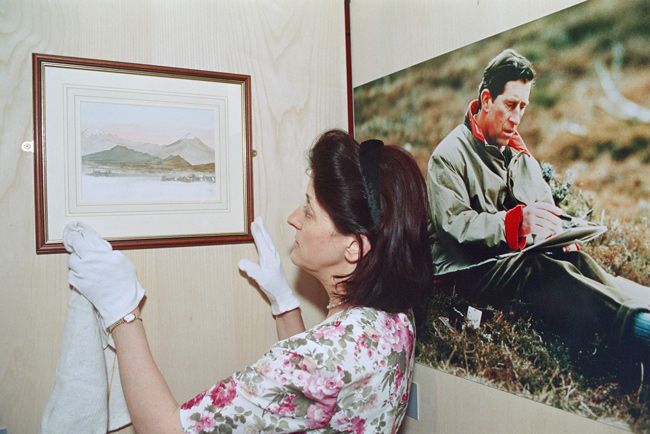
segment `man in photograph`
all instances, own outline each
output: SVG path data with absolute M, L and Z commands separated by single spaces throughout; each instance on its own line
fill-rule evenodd
M 428 188 L 433 227 L 433 256 L 436 275 L 454 282 L 473 303 L 505 307 L 514 301 L 521 302 L 533 316 L 571 342 L 592 341 L 596 332 L 615 345 L 621 345 L 647 364 L 650 360 L 650 288 L 610 275 L 576 244 L 547 251 L 516 253 L 535 241 L 562 231 L 561 209 L 555 206 L 550 188 L 543 178 L 539 164 L 533 157 L 517 131 L 529 103 L 535 73 L 530 61 L 509 48 L 497 55 L 486 67 L 476 100 L 470 103 L 464 121 L 453 130 L 435 147 L 428 166 Z

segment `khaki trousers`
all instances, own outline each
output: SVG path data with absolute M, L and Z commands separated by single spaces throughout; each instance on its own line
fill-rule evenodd
M 593 338 L 595 333 L 612 340 L 612 343 L 626 345 L 630 336 L 631 323 L 635 312 L 650 311 L 650 288 L 608 274 L 593 258 L 582 252 L 552 252 L 548 253 L 529 253 L 512 256 L 460 272 L 455 276 L 459 287 L 469 298 L 482 304 L 498 307 L 506 306 L 515 301 L 522 302 L 536 319 L 542 320 L 549 328 L 569 340 L 578 342 Z

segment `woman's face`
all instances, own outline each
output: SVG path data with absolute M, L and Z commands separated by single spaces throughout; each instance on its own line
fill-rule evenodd
M 316 277 L 324 283 L 324 278 L 331 279 L 333 275 L 347 274 L 354 270 L 354 265 L 346 260 L 346 249 L 356 242 L 355 237 L 348 235 L 342 235 L 336 229 L 333 222 L 328 214 L 321 206 L 315 196 L 313 181 L 310 179 L 306 194 L 305 202 L 293 211 L 288 218 L 288 223 L 296 229 L 295 239 L 290 256 L 293 263 Z

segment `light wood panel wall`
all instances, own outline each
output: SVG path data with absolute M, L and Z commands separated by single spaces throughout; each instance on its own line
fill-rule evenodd
M 468 0 L 410 0 L 406 2 L 397 0 L 353 0 L 351 4 L 351 20 L 353 85 L 357 86 L 554 12 L 581 2 L 581 0 L 494 0 L 490 1 Z M 616 428 L 469 381 L 465 380 L 422 366 L 417 366 L 415 380 L 418 384 L 420 408 L 418 421 L 407 417 L 401 431 L 405 434 L 461 434 L 479 432 L 504 434 L 581 433 L 621 433 Z
M 406 417 L 401 429 L 400 434 L 460 434 L 475 433 L 508 434 L 623 434 L 630 431 L 618 429 L 611 425 L 589 419 L 517 396 L 420 365 L 416 365 L 414 380 L 418 386 L 420 403 L 418 420 Z
M 249 74 L 252 78 L 253 147 L 259 152 L 254 161 L 255 212 L 263 215 L 280 250 L 287 251 L 294 234 L 285 221 L 290 211 L 302 200 L 306 183 L 304 153 L 320 131 L 334 127 L 346 128 L 345 57 L 343 2 L 244 0 L 62 0 L 9 0 L 0 3 L 0 426 L 7 425 L 10 434 L 38 433 L 41 413 L 51 390 L 61 343 L 67 295 L 66 255 L 34 255 L 33 155 L 20 151 L 21 142 L 32 139 L 31 52 L 36 52 Z M 177 398 L 181 401 L 257 359 L 276 338 L 269 307 L 262 296 L 238 273 L 237 262 L 241 257 L 257 257 L 252 244 L 242 245 L 127 251 L 149 296 L 143 315 L 152 349 Z M 299 274 L 287 259 L 284 265 L 292 280 L 301 280 L 306 322 L 311 325 L 323 318 L 323 299 L 311 279 Z
M 585 0 L 433 0 L 351 0 L 351 17 L 353 86 L 357 86 L 493 35 L 579 3 Z

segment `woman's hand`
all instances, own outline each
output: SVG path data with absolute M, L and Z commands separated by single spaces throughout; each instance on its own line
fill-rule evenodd
M 137 308 L 144 295 L 144 291 L 137 279 L 135 269 L 131 261 L 120 252 L 114 251 L 109 243 L 104 240 L 90 227 L 80 222 L 72 222 L 65 226 L 63 237 L 64 245 L 69 254 L 69 270 L 68 279 L 70 284 L 74 287 L 92 303 L 101 315 L 105 328 L 107 328 Z
M 239 262 L 239 268 L 254 280 L 255 280 L 268 297 L 271 303 L 273 315 L 278 315 L 297 308 L 300 304 L 288 282 L 283 272 L 279 255 L 270 236 L 265 228 L 261 217 L 257 216 L 251 225 L 251 230 L 259 256 L 259 264 L 253 262 L 249 260 L 244 259 Z

